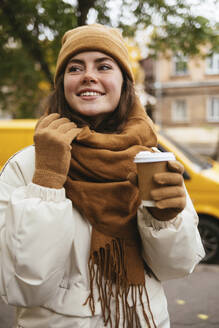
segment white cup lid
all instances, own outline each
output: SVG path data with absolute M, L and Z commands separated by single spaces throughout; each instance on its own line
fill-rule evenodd
M 175 160 L 175 155 L 171 152 L 156 152 L 144 151 L 140 151 L 135 157 L 134 162 L 137 163 L 147 163 L 164 161 Z

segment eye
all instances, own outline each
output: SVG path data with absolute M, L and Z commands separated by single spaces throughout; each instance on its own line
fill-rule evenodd
M 105 71 L 110 70 L 113 68 L 108 64 L 102 64 L 97 68 L 100 70 Z
M 82 71 L 82 67 L 81 67 L 77 65 L 70 65 L 68 68 L 68 72 L 75 73 Z

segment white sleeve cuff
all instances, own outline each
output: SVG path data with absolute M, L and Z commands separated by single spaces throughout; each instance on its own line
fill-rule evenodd
M 66 198 L 65 189 L 63 188 L 59 189 L 49 188 L 38 185 L 31 182 L 27 185 L 26 194 L 26 198 L 34 198 L 36 197 L 41 199 L 44 201 L 49 201 L 60 202 L 65 200 Z
M 178 225 L 180 220 L 179 219 L 179 215 L 172 219 L 167 221 L 161 221 L 153 217 L 146 207 L 142 205 L 141 204 L 138 210 L 138 223 L 139 227 L 150 227 L 154 229 L 152 230 L 156 230 L 158 231 L 162 229 L 169 228 L 169 227 Z

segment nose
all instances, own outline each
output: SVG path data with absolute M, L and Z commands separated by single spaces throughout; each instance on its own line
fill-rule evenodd
M 86 70 L 83 76 L 83 83 L 97 83 L 97 78 L 94 72 Z

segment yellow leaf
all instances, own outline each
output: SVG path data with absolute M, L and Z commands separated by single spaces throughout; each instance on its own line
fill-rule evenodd
M 46 81 L 42 81 L 38 83 L 38 88 L 43 91 L 49 91 L 51 87 L 49 83 Z
M 197 317 L 202 320 L 207 320 L 208 319 L 208 315 L 204 314 L 198 314 Z
M 175 301 L 178 303 L 176 304 L 183 305 L 186 303 L 184 300 L 179 299 Z

